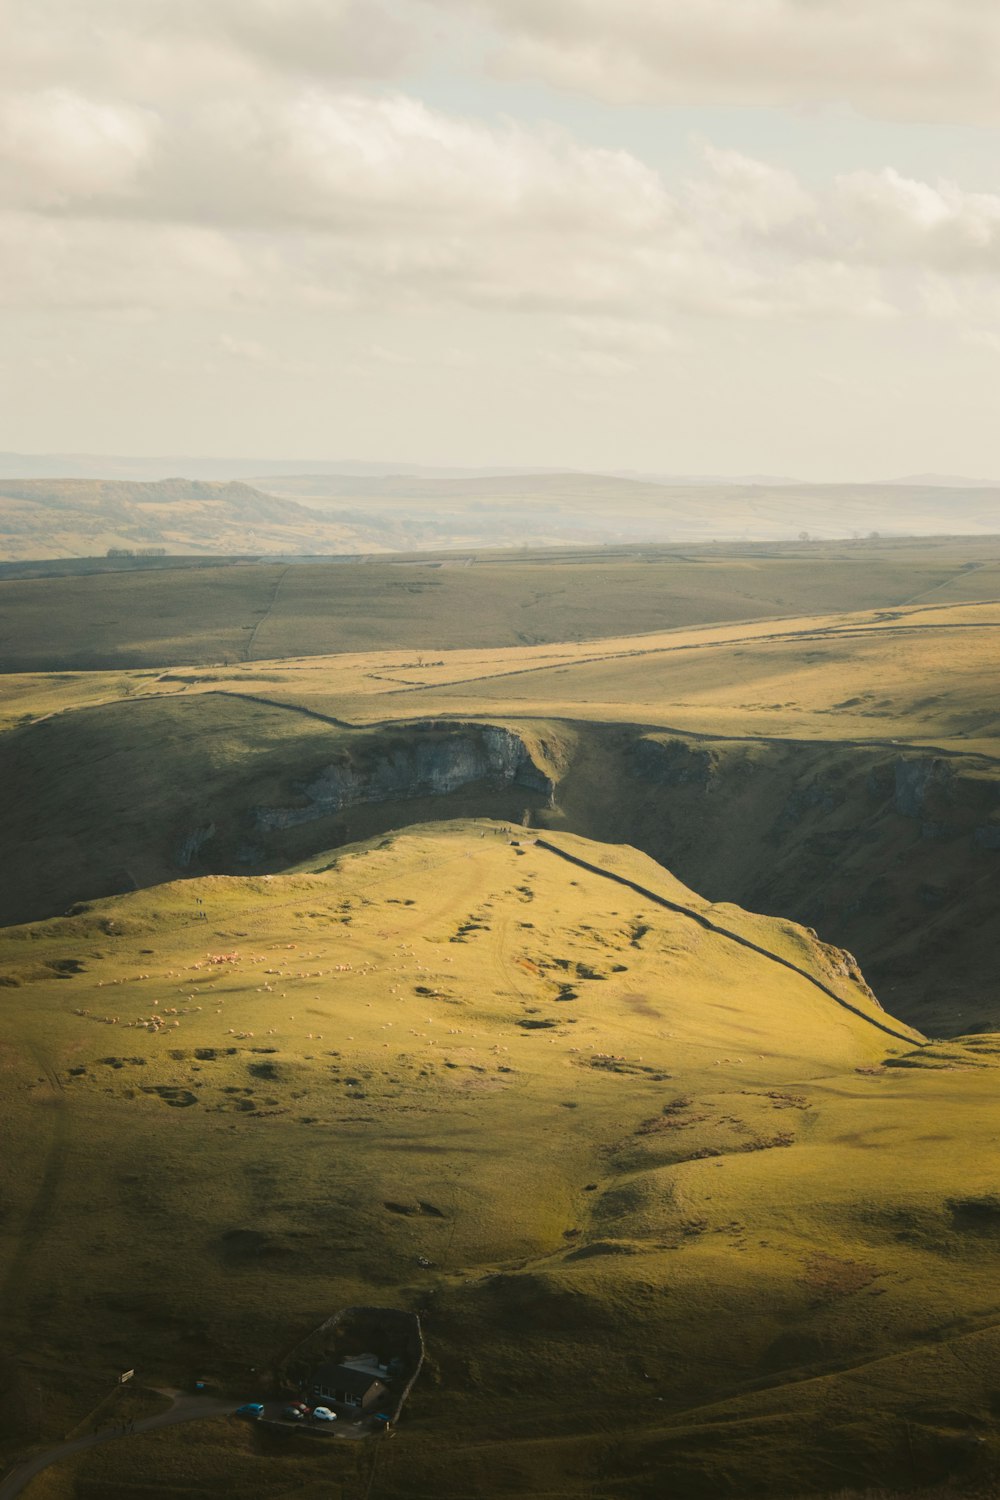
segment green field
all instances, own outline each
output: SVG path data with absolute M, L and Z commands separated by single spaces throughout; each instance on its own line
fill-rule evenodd
M 995 689 L 1000 597 L 994 545 L 949 541 L 818 555 L 519 559 L 452 565 L 255 566 L 3 582 L 0 777 L 7 792 L 0 920 L 4 1156 L 0 1162 L 0 1437 L 8 1460 L 84 1424 L 122 1368 L 151 1388 L 212 1376 L 235 1398 L 254 1396 L 298 1339 L 344 1304 L 390 1304 L 421 1311 L 430 1357 L 392 1442 L 278 1445 L 227 1417 L 111 1443 L 40 1475 L 28 1500 L 147 1500 L 225 1495 L 276 1500 L 407 1500 L 411 1497 L 783 1497 L 902 1492 L 948 1480 L 982 1495 L 997 1470 L 999 1005 L 995 990 L 1000 731 Z
M 431 651 L 583 640 L 727 620 L 736 621 L 896 605 L 939 592 L 948 600 L 992 597 L 1000 581 L 1000 545 L 995 538 L 930 539 L 913 541 L 775 545 L 769 548 L 647 548 L 469 555 L 440 554 L 438 558 L 340 563 L 257 563 L 39 579 L 0 579 L 0 670 L 10 672 L 202 665 L 396 648 Z
M 110 1369 L 135 1364 L 153 1384 L 206 1368 L 237 1391 L 334 1305 L 380 1299 L 425 1308 L 433 1361 L 379 1480 L 387 1495 L 474 1491 L 572 1494 L 579 1475 L 597 1492 L 655 1493 L 665 1464 L 689 1494 L 719 1494 L 751 1439 L 757 1476 L 788 1486 L 881 1472 L 904 1478 L 903 1421 L 915 1426 L 923 1461 L 943 1472 L 965 1429 L 953 1411 L 986 1412 L 997 1303 L 990 1274 L 1000 1214 L 989 1147 L 996 1129 L 996 1041 L 984 1036 L 932 1048 L 879 1011 L 840 957 L 795 926 L 704 903 L 644 857 L 562 836 L 555 841 L 592 870 L 476 823 L 429 827 L 342 853 L 324 873 L 173 884 L 6 935 L 3 945 L 9 1163 L 5 1250 L 8 1358 L 28 1340 L 38 1379 L 48 1361 Z M 283 1463 L 259 1464 L 244 1494 L 296 1493 Z M 619 875 L 757 945 L 750 950 L 608 877 Z M 136 1462 L 122 1446 L 88 1461 L 109 1476 Z M 918 1402 L 908 1376 L 914 1349 L 935 1390 Z M 843 1426 L 814 1453 L 815 1431 L 831 1401 Z M 719 1442 L 720 1425 L 737 1423 L 737 1446 Z M 76 971 L 52 982 L 71 953 Z

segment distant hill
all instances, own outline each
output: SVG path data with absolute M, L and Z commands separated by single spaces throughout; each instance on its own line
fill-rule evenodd
M 802 537 L 836 539 L 880 533 L 891 536 L 1000 533 L 1000 487 L 948 488 L 945 483 L 821 485 L 786 480 L 709 483 L 701 480 L 660 482 L 617 475 L 551 472 L 453 478 L 412 474 L 372 476 L 319 474 L 276 476 L 264 481 L 268 492 L 297 500 L 329 515 L 349 506 L 371 517 L 379 510 L 392 514 L 399 548 L 429 545 L 515 545 L 527 539 L 557 544 L 571 540 L 610 543 L 632 542 L 775 541 Z
M 179 478 L 150 483 L 82 478 L 0 479 L 0 557 L 10 560 L 102 554 L 109 549 L 141 550 L 161 547 L 172 553 L 322 552 L 358 550 L 363 543 L 356 529 L 319 516 L 292 500 L 264 494 L 241 482 L 215 483 Z
M 1000 532 L 1000 487 L 950 488 L 946 483 L 819 485 L 797 482 L 661 482 L 618 475 L 565 472 L 506 473 L 418 470 L 388 474 L 361 472 L 365 465 L 344 466 L 354 472 L 290 473 L 249 481 L 170 477 L 152 481 L 104 477 L 0 477 L 0 561 L 103 555 L 109 548 L 149 549 L 198 555 L 324 555 L 581 545 L 682 544 L 840 539 L 869 536 L 992 535 Z
M 971 478 L 967 476 L 932 473 L 923 473 L 909 476 L 886 482 L 894 485 L 962 489 L 997 488 L 997 481 Z

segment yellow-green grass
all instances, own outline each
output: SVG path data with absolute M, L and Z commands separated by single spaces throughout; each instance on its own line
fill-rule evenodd
M 9 674 L 0 679 L 0 731 L 13 728 L 59 713 L 116 702 L 153 691 L 163 693 L 171 690 L 163 681 L 163 674 L 158 671 L 104 672 L 82 672 L 65 672 Z
M 6 671 L 83 670 L 198 665 L 381 649 L 421 652 L 579 640 L 707 623 L 793 616 L 808 611 L 846 611 L 898 605 L 958 589 L 957 598 L 987 598 L 996 591 L 996 540 L 960 539 L 760 555 L 752 549 L 706 549 L 697 554 L 656 547 L 624 556 L 613 550 L 573 556 L 419 560 L 289 565 L 275 563 L 0 581 L 0 664 Z
M 189 696 L 198 693 L 245 693 L 364 724 L 434 714 L 511 714 L 668 725 L 689 732 L 750 738 L 910 741 L 995 753 L 1000 744 L 1000 723 L 993 686 L 1000 624 L 1000 604 L 990 601 L 976 604 L 938 605 L 692 628 L 532 647 L 452 650 L 437 653 L 351 652 L 314 659 L 286 659 L 262 667 L 248 662 L 207 674 L 193 669 L 98 678 L 94 695 Z M 75 694 L 84 702 L 79 674 L 28 677 L 17 701 L 25 707 L 59 702 L 60 682 L 73 679 Z
M 953 1030 L 993 1023 L 992 1000 L 982 981 L 995 952 L 990 911 L 998 735 L 995 666 L 1000 617 L 997 604 L 928 605 L 893 610 L 682 630 L 586 643 L 422 654 L 370 652 L 205 670 L 12 677 L 11 713 L 22 724 L 0 740 L 4 779 L 12 793 L 7 825 L 9 858 L 0 884 L 9 920 L 64 910 L 77 899 L 162 881 L 183 868 L 182 851 L 193 832 L 215 829 L 201 868 L 239 870 L 245 864 L 281 869 L 318 847 L 444 813 L 435 798 L 357 807 L 263 840 L 254 831 L 255 807 L 300 805 L 302 784 L 343 756 L 359 764 L 387 755 L 416 720 L 482 719 L 516 728 L 555 783 L 555 806 L 542 820 L 603 839 L 625 838 L 674 863 L 703 888 L 817 925 L 858 950 L 886 999 L 921 1024 Z M 519 816 L 527 799 L 520 791 L 474 787 L 447 802 L 449 813 Z M 931 791 L 895 808 L 893 788 L 905 749 L 922 756 Z M 642 760 L 646 748 L 663 746 L 666 725 L 688 754 L 684 766 Z M 375 738 L 350 734 L 350 724 L 379 729 Z M 47 722 L 24 725 L 31 712 Z
M 266 835 L 257 825 L 256 808 L 303 806 L 302 786 L 334 765 L 361 767 L 404 750 L 414 737 L 410 728 L 357 736 L 314 717 L 242 696 L 218 693 L 169 698 L 143 697 L 50 717 L 0 736 L 0 776 L 8 790 L 5 835 L 8 858 L 0 873 L 0 900 L 8 923 L 64 911 L 75 901 L 158 883 L 199 864 L 198 832 L 211 833 L 211 858 L 221 857 L 226 870 L 282 868 L 320 847 L 415 820 L 485 809 L 510 818 L 546 800 L 541 793 L 476 785 L 449 798 L 409 798 L 404 819 L 399 801 L 376 802 Z M 445 731 L 424 733 L 424 741 L 447 742 Z
M 377 1481 L 386 1494 L 662 1494 L 665 1474 L 686 1494 L 802 1492 L 808 1479 L 906 1477 L 904 1428 L 935 1383 L 942 1404 L 985 1410 L 992 1377 L 963 1350 L 996 1313 L 996 1043 L 980 1037 L 932 1048 L 876 1008 L 840 958 L 801 929 L 703 902 L 643 855 L 557 834 L 553 841 L 592 870 L 483 822 L 415 829 L 314 862 L 333 867 L 268 879 L 211 878 L 149 890 L 2 936 L 6 1151 L 2 1261 L 7 1361 L 29 1348 L 44 1390 L 66 1365 L 178 1384 L 192 1373 L 218 1373 L 236 1394 L 253 1395 L 261 1372 L 336 1306 L 361 1301 L 424 1307 L 431 1360 Z M 228 1440 L 201 1448 L 180 1430 L 160 1435 L 163 1492 L 217 1493 Z M 245 1493 L 277 1496 L 329 1473 L 330 1458 L 298 1451 L 262 1462 Z M 803 968 L 855 1008 L 846 1010 L 810 980 L 614 880 L 618 874 Z M 79 1462 L 77 1494 L 110 1493 L 136 1460 L 124 1444 Z M 897 1400 L 872 1410 L 872 1362 L 889 1361 Z
M 820 615 L 650 633 L 536 647 L 448 650 L 436 655 L 371 651 L 218 668 L 104 673 L 43 673 L 12 675 L 2 679 L 5 717 L 8 726 L 53 712 L 140 697 L 240 693 L 366 723 L 437 713 L 509 713 L 559 714 L 570 718 L 648 723 L 715 735 L 845 740 L 868 739 L 930 742 L 989 752 L 1000 743 L 1000 727 L 992 685 L 1000 620 L 997 602 L 951 606 L 921 606 L 840 616 Z
M 488 825 L 458 825 L 307 860 L 301 874 L 269 880 L 198 880 L 161 888 L 3 937 L 4 1094 L 3 1283 L 11 1319 L 2 1370 L 9 1444 L 63 1434 L 117 1369 L 141 1361 L 149 1378 L 180 1379 L 211 1365 L 238 1390 L 335 1304 L 387 1300 L 425 1308 L 433 1356 L 399 1439 L 381 1451 L 373 1494 L 664 1494 L 785 1494 L 929 1477 L 991 1462 L 997 1221 L 994 1039 L 979 1035 L 912 1051 L 785 970 L 541 849 L 512 850 Z M 565 828 L 640 841 L 723 895 L 771 887 L 770 909 L 804 912 L 813 896 L 830 916 L 815 924 L 877 954 L 882 1000 L 912 1017 L 983 1018 L 992 963 L 990 854 L 941 829 L 931 796 L 923 845 L 903 817 L 873 828 L 849 758 L 882 747 L 869 775 L 882 786 L 900 743 L 950 752 L 942 817 L 985 817 L 996 745 L 995 613 L 987 570 L 958 572 L 955 558 L 906 607 L 528 647 L 423 650 L 430 605 L 376 592 L 372 627 L 416 646 L 325 657 L 217 667 L 7 678 L 8 847 L 34 845 L 46 898 L 163 879 L 191 827 L 289 797 L 290 785 L 359 742 L 329 718 L 406 733 L 414 718 L 470 717 L 517 726 L 557 785 L 556 806 L 539 812 L 562 846 L 699 910 L 705 906 L 641 856 L 573 843 Z M 156 1438 L 162 1492 L 222 1494 L 226 1471 L 244 1494 L 365 1493 L 368 1460 L 250 1460 L 252 1436 L 223 1427 Z M 167 624 L 141 623 L 147 661 L 253 651 L 278 574 L 261 570 L 251 590 L 228 592 L 206 628 L 196 599 L 159 598 Z M 841 962 L 800 929 L 715 906 L 707 914 L 870 1005 Z M 119 1444 L 82 1460 L 53 1496 L 132 1494 L 139 1449 Z M 285 865 L 335 834 L 322 822 L 282 848 Z M 384 826 L 445 810 L 431 800 L 383 810 Z M 662 794 L 634 773 L 645 751 L 667 769 Z M 809 798 L 832 792 L 842 808 L 813 831 Z M 178 1011 L 157 1034 L 123 1024 L 163 1008 Z M 296 588 L 286 638 L 294 640 L 312 595 Z M 246 951 L 285 971 L 258 985 Z M 104 643 L 117 654 L 133 621 L 122 615 Z M 150 1089 L 188 1091 L 198 1102 L 178 1108 Z M 490 632 L 504 619 L 495 596 L 482 613 Z M 236 949 L 242 963 L 190 967 Z

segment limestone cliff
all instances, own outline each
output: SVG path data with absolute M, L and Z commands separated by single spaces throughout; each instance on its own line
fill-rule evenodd
M 353 806 L 446 795 L 477 783 L 503 787 L 516 786 L 551 794 L 552 782 L 535 764 L 522 738 L 504 726 L 429 724 L 409 727 L 404 736 L 383 736 L 351 747 L 305 782 L 295 787 L 299 805 L 259 807 L 254 810 L 254 823 L 258 832 L 272 832 L 325 818 Z

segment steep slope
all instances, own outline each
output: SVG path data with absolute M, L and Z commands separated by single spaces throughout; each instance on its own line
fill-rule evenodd
M 211 673 L 160 684 L 136 678 L 137 695 L 28 722 L 0 735 L 0 777 L 8 791 L 6 858 L 0 874 L 0 918 L 19 922 L 63 912 L 75 901 L 134 889 L 185 874 L 279 872 L 317 851 L 428 818 L 489 816 L 614 842 L 631 842 L 713 897 L 796 919 L 856 952 L 883 1002 L 934 1035 L 1000 1025 L 1000 1003 L 989 977 L 996 967 L 995 878 L 1000 851 L 1000 780 L 995 756 L 884 742 L 815 742 L 666 733 L 646 725 L 518 716 L 417 718 L 353 728 L 322 710 L 339 707 L 336 694 L 301 687 L 302 673 L 292 669 L 278 683 Z M 85 686 L 76 679 L 49 684 L 45 705 L 71 705 Z M 435 704 L 426 694 L 391 691 L 397 676 L 387 672 L 388 693 L 376 705 Z
M 992 1266 L 995 1243 L 996 1038 L 980 1037 L 932 1049 L 875 1004 L 850 958 L 792 924 L 705 902 L 641 854 L 562 835 L 512 839 L 494 822 L 414 829 L 311 862 L 325 867 L 269 879 L 206 878 L 133 894 L 0 937 L 7 1087 L 2 1102 L 8 1166 L 0 1247 L 6 1369 L 47 1389 L 65 1385 L 64 1368 L 141 1366 L 146 1380 L 173 1384 L 194 1366 L 241 1391 L 337 1305 L 383 1303 L 422 1307 L 431 1358 L 396 1442 L 379 1461 L 379 1482 L 389 1496 L 612 1494 L 784 1494 L 909 1476 L 905 1425 L 928 1478 L 963 1465 L 970 1430 L 994 1453 L 988 1414 L 998 1342 Z M 81 1462 L 71 1494 L 112 1493 L 148 1450 L 147 1494 L 167 1496 L 181 1448 L 189 1492 L 205 1487 L 225 1444 L 242 1467 L 255 1451 L 252 1434 L 177 1438 L 163 1432 L 152 1449 L 105 1449 Z M 244 1492 L 274 1496 L 329 1474 L 327 1452 L 295 1448 L 259 1459 Z M 345 1452 L 338 1475 L 365 1483 L 364 1459 Z
M 61 913 L 73 902 L 148 886 L 184 874 L 280 871 L 313 852 L 422 819 L 482 814 L 513 820 L 548 804 L 551 794 L 550 767 L 537 733 L 519 734 L 500 725 L 427 721 L 367 733 L 250 698 L 221 692 L 188 698 L 138 699 L 56 716 L 0 734 L 0 775 L 10 795 L 5 832 L 9 857 L 0 873 L 0 920 L 10 923 Z

